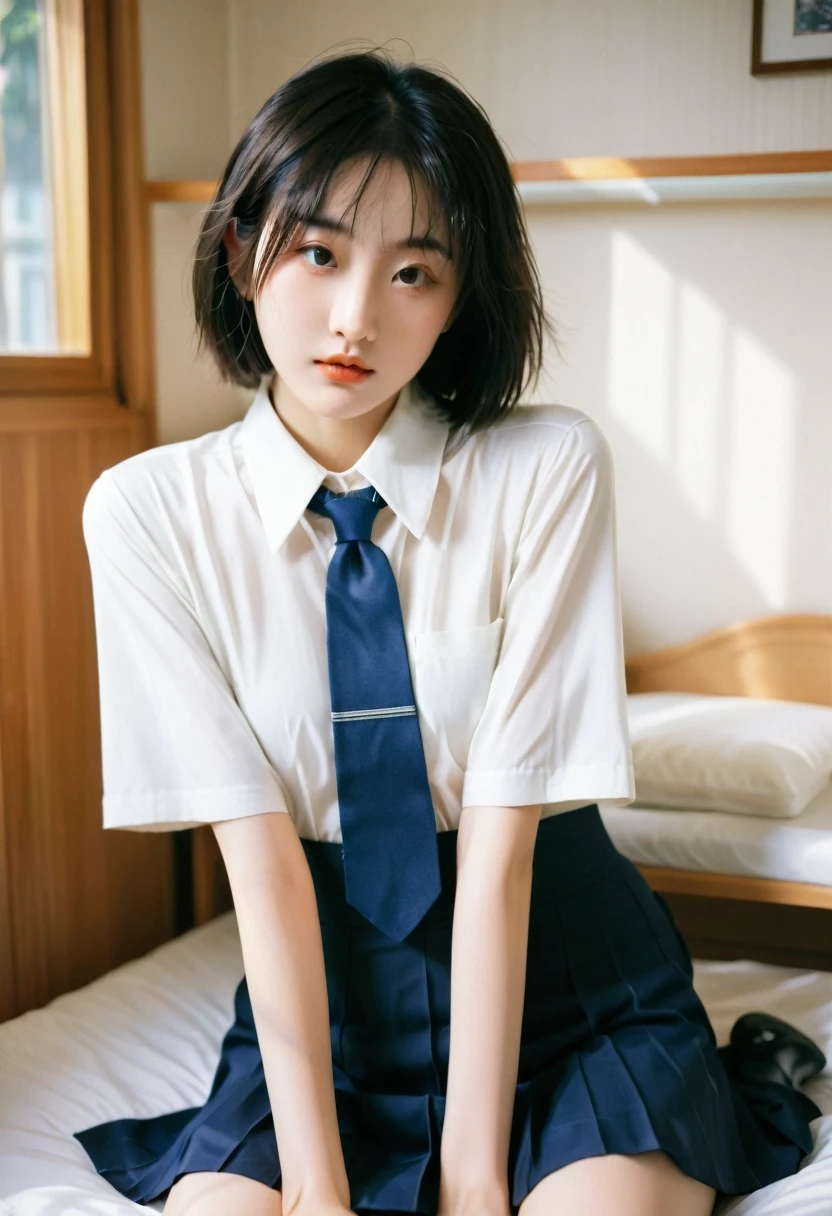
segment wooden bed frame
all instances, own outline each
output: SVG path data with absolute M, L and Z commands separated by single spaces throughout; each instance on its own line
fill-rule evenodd
M 638 867 L 652 888 L 665 898 L 695 958 L 746 958 L 789 965 L 832 970 L 832 886 L 643 865 Z M 731 625 L 684 644 L 630 657 L 625 663 L 628 692 L 677 691 L 801 701 L 832 706 L 832 615 L 777 615 Z M 210 827 L 193 830 L 192 879 L 194 920 L 197 925 L 233 907 L 222 858 Z

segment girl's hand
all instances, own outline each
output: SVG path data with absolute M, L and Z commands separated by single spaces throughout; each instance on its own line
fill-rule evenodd
M 440 1195 L 437 1216 L 512 1216 L 511 1208 L 505 1186 L 496 1184 L 492 1187 L 484 1186 L 476 1189 L 457 1190 L 449 1185 L 440 1183 Z
M 301 1203 L 294 1207 L 290 1213 L 287 1208 L 287 1216 L 354 1216 L 352 1209 L 336 1204 L 322 1206 L 319 1201 L 313 1200 L 305 1205 Z
M 458 1204 L 438 1208 L 437 1216 L 512 1216 L 510 1205 L 503 1199 L 496 1199 L 492 1201 L 462 1201 Z

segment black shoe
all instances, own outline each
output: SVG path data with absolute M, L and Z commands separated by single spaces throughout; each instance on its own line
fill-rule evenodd
M 814 1042 L 792 1025 L 769 1014 L 755 1011 L 741 1016 L 731 1030 L 730 1039 L 734 1064 L 739 1077 L 751 1080 L 773 1081 L 796 1089 L 808 1079 L 822 1071 L 827 1062 L 824 1054 Z

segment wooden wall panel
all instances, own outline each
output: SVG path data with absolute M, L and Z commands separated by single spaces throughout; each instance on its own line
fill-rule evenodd
M 206 825 L 192 829 L 192 879 L 193 917 L 194 925 L 200 925 L 234 908 L 233 898 L 224 861 L 212 828 Z
M 84 499 L 98 473 L 154 443 L 154 372 L 147 214 L 144 198 L 137 0 L 81 0 L 87 128 L 92 350 L 89 357 L 3 357 L 0 361 L 0 1020 L 37 1006 L 168 940 L 177 931 L 174 846 L 172 835 L 103 829 L 98 683 L 92 590 L 81 519 Z
M 84 983 L 174 935 L 174 872 L 171 836 L 102 829 L 100 727 L 92 591 L 80 517 L 87 490 L 100 471 L 144 447 L 145 418 L 110 401 L 61 403 L 63 409 L 30 399 L 28 426 L 8 402 L 0 413 L 0 670 L 2 678 L 0 801 L 6 889 L 0 880 L 0 896 L 8 911 L 5 933 L 0 932 L 0 1018 L 14 1015 Z
M 13 957 L 12 936 L 12 913 L 11 896 L 6 857 L 7 824 L 3 759 L 3 733 L 0 729 L 0 1022 L 11 1016 L 16 1009 L 12 964 Z M 0 720 L 3 716 L 6 697 L 6 667 L 3 661 L 2 636 L 4 613 L 0 611 Z M 8 598 L 5 585 L 5 571 L 3 531 L 0 527 L 0 605 L 5 604 Z

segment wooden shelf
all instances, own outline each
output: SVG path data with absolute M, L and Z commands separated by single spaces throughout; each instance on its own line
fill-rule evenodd
M 525 203 L 531 205 L 638 202 L 652 204 L 677 201 L 764 200 L 788 198 L 832 198 L 832 151 L 819 151 L 655 158 L 580 158 L 512 163 L 512 173 Z M 147 180 L 146 195 L 148 202 L 211 202 L 218 183 L 212 180 Z
M 513 175 L 517 181 L 579 181 L 651 178 L 734 176 L 773 174 L 801 174 L 832 171 L 832 150 L 819 151 L 648 158 L 615 158 L 605 157 L 516 162 L 512 166 Z
M 202 202 L 209 203 L 213 198 L 218 185 L 218 181 L 210 180 L 165 180 L 157 179 L 145 181 L 146 198 L 149 203 L 162 202 Z
M 637 203 L 688 202 L 825 198 L 832 197 L 832 151 L 820 151 L 693 157 L 615 159 L 611 158 L 580 158 L 569 160 L 518 163 L 512 168 L 521 196 L 527 205 L 606 203 Z

